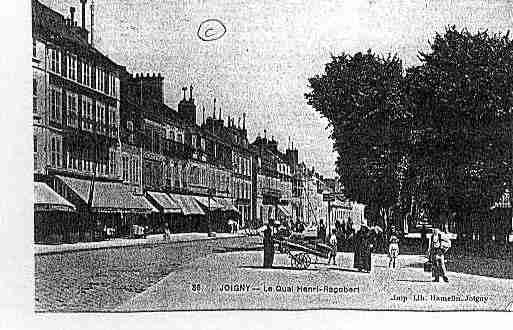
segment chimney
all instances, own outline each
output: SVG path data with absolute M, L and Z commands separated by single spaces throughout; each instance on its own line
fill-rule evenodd
M 240 129 L 240 123 L 241 119 L 239 116 L 238 120 L 238 124 L 237 128 Z
M 243 113 L 243 130 L 247 129 L 245 127 L 246 117 L 246 113 Z
M 182 87 L 183 95 L 183 101 L 187 100 L 186 99 L 186 95 L 187 87 Z
M 266 139 L 266 130 L 264 128 L 264 139 Z
M 202 116 L 203 120 L 203 124 L 205 124 L 205 108 L 204 105 L 202 110 L 203 112 L 203 118 Z
M 91 28 L 90 26 L 91 43 L 91 47 L 94 47 L 94 0 L 91 0 L 90 11 L 90 20 Z
M 82 5 L 81 20 L 82 18 L 82 29 L 86 29 L 85 17 L 86 13 L 86 4 L 87 0 L 80 0 Z
M 76 10 L 75 7 L 70 7 L 70 15 L 71 25 L 72 27 L 76 24 L 74 22 L 74 18 L 75 10 Z
M 222 110 L 220 106 L 219 111 L 219 120 L 222 120 Z
M 193 100 L 193 87 L 191 83 L 190 87 L 189 92 L 190 90 L 190 96 L 189 101 L 192 102 Z

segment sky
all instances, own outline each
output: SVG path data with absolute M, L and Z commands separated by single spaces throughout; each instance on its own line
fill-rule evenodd
M 306 104 L 304 94 L 309 92 L 308 78 L 323 72 L 331 54 L 354 53 L 370 49 L 379 54 L 398 54 L 406 67 L 418 64 L 417 51 L 427 51 L 436 32 L 442 32 L 446 26 L 455 24 L 459 29 L 501 31 L 513 30 L 513 2 L 509 0 L 279 0 L 95 0 L 95 46 L 118 63 L 126 66 L 129 72 L 160 73 L 164 76 L 165 103 L 175 109 L 182 96 L 181 87 L 193 85 L 199 121 L 203 105 L 208 116 L 212 114 L 214 96 L 222 110 L 223 119 L 229 116 L 237 118 L 247 113 L 246 125 L 250 141 L 266 130 L 268 138 L 274 137 L 283 151 L 288 145 L 289 137 L 298 149 L 300 160 L 327 177 L 333 177 L 336 157 L 329 135 L 328 121 Z M 226 32 L 219 40 L 203 41 L 196 35 L 200 24 L 207 19 L 218 19 L 226 26 Z M 79 0 L 39 0 L 44 4 L 68 16 L 70 6 L 75 6 L 77 21 L 81 23 L 81 5 Z M 89 30 L 89 0 L 86 23 Z

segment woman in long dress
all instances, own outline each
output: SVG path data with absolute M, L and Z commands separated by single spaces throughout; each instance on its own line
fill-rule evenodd
M 371 264 L 372 240 L 372 236 L 370 231 L 367 226 L 363 225 L 357 233 L 356 233 L 354 241 L 355 250 L 354 263 L 354 267 L 360 271 L 371 272 Z

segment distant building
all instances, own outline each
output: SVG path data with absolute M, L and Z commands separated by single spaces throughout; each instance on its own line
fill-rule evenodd
M 253 210 L 255 219 L 262 224 L 270 223 L 279 221 L 279 223 L 292 221 L 292 180 L 289 163 L 287 161 L 286 155 L 278 150 L 278 142 L 273 139 L 268 140 L 265 134 L 262 139 L 259 135 L 252 144 L 251 147 L 254 157 L 253 176 L 254 193 L 253 198 Z

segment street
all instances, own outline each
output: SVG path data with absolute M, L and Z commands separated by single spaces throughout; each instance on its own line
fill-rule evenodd
M 263 255 L 261 251 L 250 251 L 217 254 L 210 255 L 206 258 L 201 258 L 173 273 L 157 284 L 116 309 L 119 311 L 169 310 L 264 309 L 278 310 L 291 309 L 348 309 L 449 311 L 454 310 L 511 310 L 513 299 L 513 281 L 509 279 L 501 279 L 449 272 L 450 283 L 433 283 L 430 274 L 424 272 L 418 265 L 424 261 L 423 257 L 414 255 L 400 256 L 398 269 L 387 269 L 388 260 L 385 255 L 373 255 L 373 268 L 370 274 L 356 272 L 351 268 L 353 257 L 351 253 L 339 253 L 337 266 L 328 266 L 324 260 L 319 259 L 319 263 L 313 264 L 306 270 L 291 269 L 287 254 L 276 254 L 273 269 L 262 269 Z
M 513 281 L 510 268 L 504 270 L 501 262 L 492 263 L 487 261 L 490 272 L 494 268 L 499 270 L 494 277 L 473 275 L 474 271 L 456 258 L 448 261 L 449 283 L 432 283 L 430 274 L 423 271 L 422 264 L 425 259 L 418 255 L 400 255 L 397 269 L 387 268 L 388 260 L 384 254 L 374 254 L 372 259 L 373 267 L 371 274 L 357 272 L 352 267 L 353 253 L 338 253 L 336 266 L 328 266 L 325 259 L 314 257 L 312 265 L 306 270 L 291 269 L 288 255 L 276 253 L 272 269 L 262 269 L 263 251 L 257 250 L 261 244 L 261 237 L 238 237 L 232 238 L 94 250 L 35 256 L 35 310 L 39 312 L 192 310 L 244 309 L 363 309 L 388 310 L 511 310 L 513 306 Z
M 39 312 L 46 311 L 55 312 L 78 311 L 109 311 L 143 291 L 164 277 L 195 259 L 204 257 L 210 254 L 215 250 L 230 246 L 245 247 L 251 247 L 261 240 L 256 238 L 244 237 L 169 244 L 159 244 L 144 247 L 138 246 L 106 249 L 35 256 L 35 310 Z

